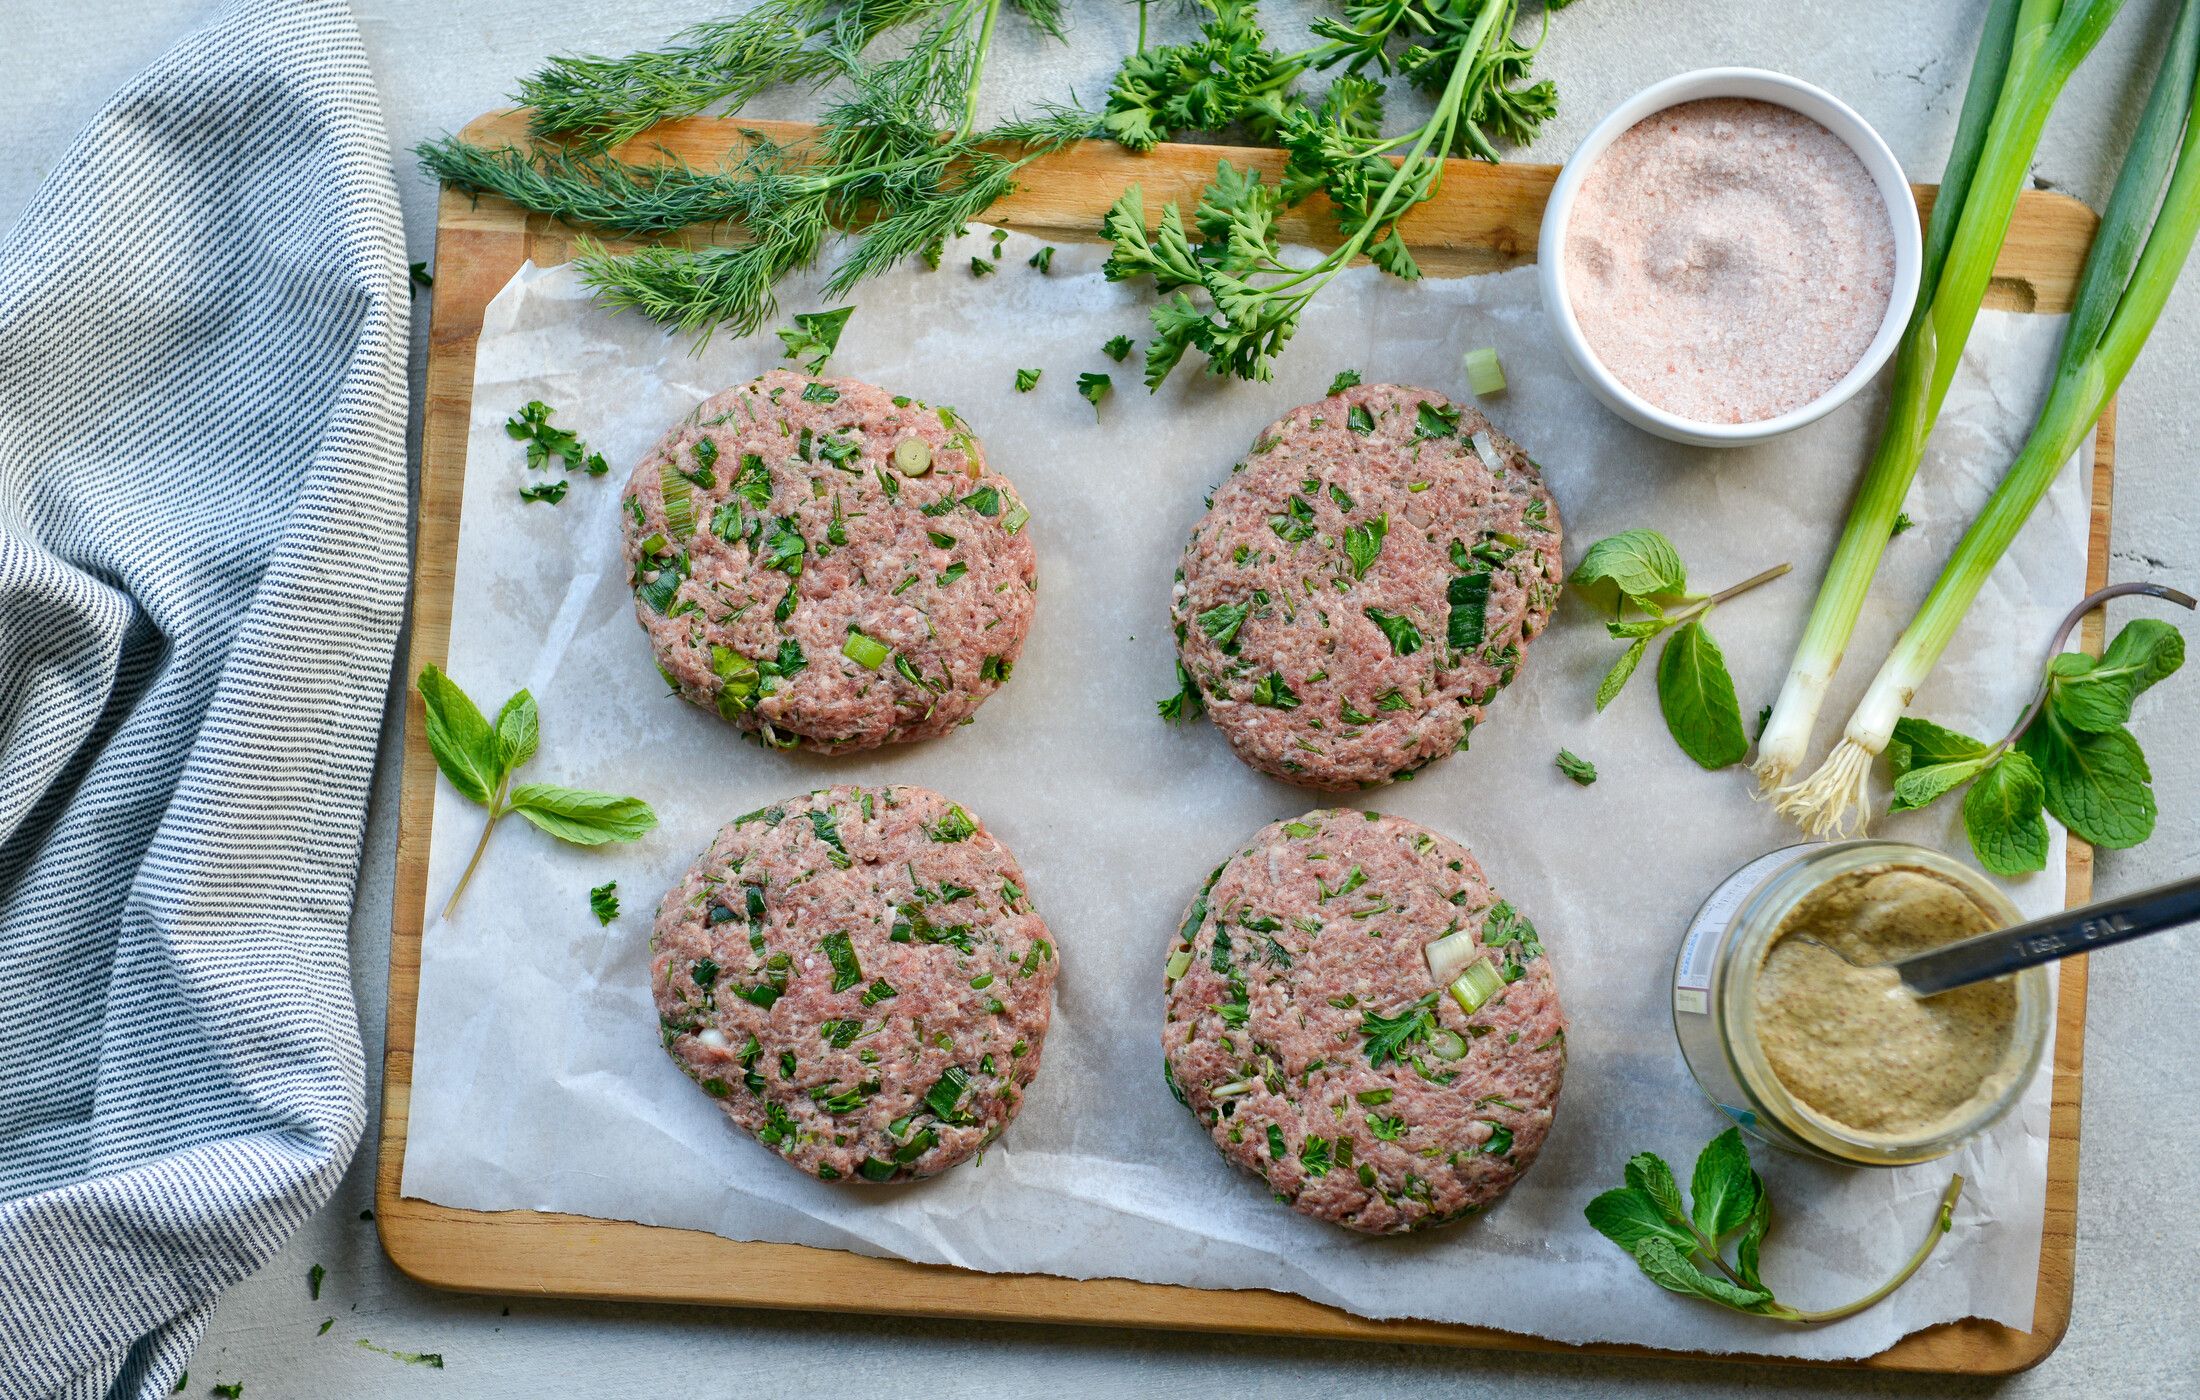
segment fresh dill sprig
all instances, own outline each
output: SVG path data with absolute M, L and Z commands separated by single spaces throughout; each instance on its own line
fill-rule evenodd
M 664 47 L 617 57 L 578 55 L 558 57 L 520 85 L 516 99 L 531 110 L 531 128 L 541 136 L 578 136 L 605 147 L 630 139 L 659 122 L 721 106 L 736 110 L 769 87 L 784 84 L 813 87 L 838 75 L 839 65 L 827 41 L 860 48 L 889 29 L 955 2 L 951 0 L 765 0 L 738 17 L 699 23 L 677 33 Z
M 696 170 L 668 152 L 663 163 L 641 164 L 555 146 L 539 146 L 527 151 L 515 146 L 487 147 L 452 137 L 422 142 L 414 150 L 424 165 L 441 183 L 469 194 L 496 194 L 532 212 L 546 213 L 566 223 L 634 233 L 657 233 L 741 218 L 750 210 L 753 188 L 738 169 L 723 173 Z
M 816 87 L 842 75 L 842 51 L 858 52 L 887 32 L 946 13 L 971 9 L 969 0 L 765 0 L 737 17 L 699 23 L 677 33 L 664 47 L 617 57 L 562 55 L 520 85 L 516 100 L 531 110 L 531 127 L 538 136 L 579 137 L 600 148 L 632 139 L 656 123 L 717 108 L 733 112 L 777 84 Z M 1062 37 L 1062 0 L 1011 0 L 1012 6 L 1053 37 Z
M 835 229 L 859 235 L 826 282 L 825 295 L 836 299 L 914 253 L 935 261 L 940 247 L 1014 187 L 1015 173 L 1031 160 L 1095 133 L 1099 119 L 1075 108 L 1049 106 L 1033 116 L 976 129 L 979 86 L 999 12 L 1008 3 L 1048 33 L 1060 33 L 1060 0 L 847 0 L 836 28 L 802 39 L 801 81 L 844 80 L 846 93 L 828 109 L 815 137 L 790 146 L 751 132 L 741 156 L 715 171 L 698 170 L 672 156 L 642 165 L 587 147 L 488 148 L 450 137 L 415 148 L 429 170 L 454 189 L 490 194 L 577 225 L 648 235 L 696 224 L 727 224 L 743 237 L 739 244 L 688 249 L 660 245 L 621 255 L 583 238 L 577 265 L 583 279 L 608 305 L 632 309 L 706 340 L 720 325 L 750 335 L 779 314 L 774 288 L 788 273 L 814 265 Z M 905 49 L 889 59 L 869 61 L 861 53 L 872 27 L 925 20 Z M 787 25 L 803 14 L 818 23 L 829 6 L 810 0 L 766 0 Z M 734 57 L 786 74 L 791 48 L 740 48 Z M 659 60 L 676 48 L 636 57 L 622 81 L 671 70 Z M 614 131 L 616 123 L 595 122 L 588 130 Z
M 1494 139 L 1525 141 L 1557 107 L 1553 84 L 1525 80 L 1541 41 L 1524 46 L 1512 34 L 1520 0 L 1344 0 L 1342 16 L 1317 20 L 1314 47 L 1288 54 L 1269 48 L 1252 0 L 1201 0 L 1210 15 L 1194 42 L 1143 50 L 1125 64 L 1112 87 L 1103 120 L 1110 136 L 1137 150 L 1181 131 L 1241 127 L 1283 146 L 1288 158 L 1280 186 L 1222 163 L 1189 222 L 1172 202 L 1149 233 L 1141 190 L 1133 185 L 1108 212 L 1102 230 L 1114 247 L 1104 271 L 1111 281 L 1151 275 L 1166 299 L 1152 309 L 1144 379 L 1154 389 L 1192 349 L 1200 351 L 1210 372 L 1265 381 L 1312 298 L 1359 255 L 1403 280 L 1421 275 L 1397 225 L 1412 208 L 1435 195 L 1448 155 L 1498 160 Z M 1286 263 L 1274 228 L 1276 213 L 1317 193 L 1327 196 L 1345 242 L 1309 268 Z M 1434 96 L 1432 117 L 1416 130 L 1386 139 L 1381 133 L 1385 88 L 1371 73 L 1398 75 Z M 1308 71 L 1341 68 L 1319 103 L 1310 105 L 1292 89 Z M 1205 306 L 1183 292 L 1184 287 L 1205 292 Z M 1547 14 L 1570 0 L 1545 0 Z

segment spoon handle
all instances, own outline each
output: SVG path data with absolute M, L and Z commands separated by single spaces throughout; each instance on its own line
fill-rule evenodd
M 1917 996 L 1929 996 L 2041 964 L 2200 920 L 2200 876 L 2194 876 L 1950 944 L 1892 964 L 1906 986 Z

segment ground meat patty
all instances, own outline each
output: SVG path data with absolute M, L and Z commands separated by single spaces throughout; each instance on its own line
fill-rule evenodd
M 1026 511 L 1006 479 L 986 469 L 978 442 L 956 415 L 861 383 L 775 371 L 710 398 L 644 456 L 625 490 L 621 520 L 637 611 L 665 678 L 683 697 L 720 715 L 770 746 L 842 750 L 937 736 L 965 722 L 1012 671 L 1034 611 L 1037 566 Z
M 1542 630 L 1557 599 L 1562 572 L 1559 513 L 1535 463 L 1476 411 L 1423 389 L 1358 385 L 1290 413 L 1258 437 L 1248 458 L 1217 491 L 1185 550 L 1171 604 L 1185 696 L 1167 708 L 1190 710 L 1200 700 L 1242 760 L 1262 771 L 1305 786 L 1335 790 L 1386 782 L 1461 747 L 1491 695 L 1511 680 L 1529 641 Z
M 839 786 L 754 811 L 726 826 L 660 905 L 652 933 L 652 980 L 665 1048 L 737 1124 L 806 1172 L 827 1180 L 887 1181 L 938 1174 L 980 1150 L 1006 1129 L 1039 1067 L 1057 964 L 1048 928 L 1033 909 L 1014 857 L 962 808 L 923 788 Z
M 1565 1066 L 1564 1023 L 1550 966 L 1532 924 L 1493 894 L 1468 850 L 1403 819 L 1333 808 L 1265 827 L 1211 878 L 1186 915 L 1170 961 L 1163 1044 L 1169 1088 L 1207 1126 L 1225 1158 L 1262 1177 L 1277 1196 L 1310 1215 L 1368 1233 L 1397 1233 L 1437 1226 L 1476 1213 L 1502 1194 L 1535 1159 L 1550 1125 Z M 1423 947 L 1455 929 L 1471 933 L 1505 984 L 1469 1015 L 1450 994 L 1434 989 Z

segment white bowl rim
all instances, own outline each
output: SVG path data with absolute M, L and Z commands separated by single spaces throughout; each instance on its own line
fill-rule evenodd
M 1816 421 L 1849 400 L 1877 375 L 1896 350 L 1910 317 L 1922 273 L 1923 238 L 1914 194 L 1899 161 L 1875 128 L 1847 104 L 1815 84 L 1772 70 L 1739 65 L 1688 70 L 1651 84 L 1614 108 L 1586 135 L 1566 161 L 1548 199 L 1539 234 L 1538 260 L 1547 313 L 1575 364 L 1607 401 L 1657 435 L 1700 445 L 1743 445 L 1765 441 Z M 1856 154 L 1885 200 L 1894 243 L 1894 274 L 1887 307 L 1876 335 L 1852 369 L 1817 398 L 1786 413 L 1744 423 L 1719 423 L 1683 417 L 1653 404 L 1618 379 L 1591 349 L 1573 312 L 1564 269 L 1564 230 L 1581 183 L 1618 136 L 1652 114 L 1689 101 L 1719 97 L 1749 98 L 1785 106 L 1823 125 Z

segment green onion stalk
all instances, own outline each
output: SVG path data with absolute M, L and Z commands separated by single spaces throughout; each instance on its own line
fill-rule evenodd
M 1783 811 L 1802 818 L 1817 806 L 1816 788 L 1807 794 L 1786 786 L 1805 756 L 1820 711 L 1972 330 L 2048 115 L 2071 74 L 2090 52 L 2122 6 L 2122 0 L 1995 0 L 1988 14 L 1946 170 L 1926 228 L 1919 296 L 1896 356 L 1891 397 L 1879 439 L 1778 698 L 1763 731 L 1753 769 L 1761 793 L 1778 793 Z
M 1808 781 L 1795 787 L 1781 805 L 1814 835 L 1840 834 L 1865 819 L 1870 761 L 1884 750 L 1900 717 L 1948 644 L 1986 579 L 2064 466 L 2080 448 L 2142 349 L 2178 278 L 2200 227 L 2200 120 L 2194 120 L 2196 69 L 2200 69 L 2200 0 L 2185 0 L 2163 58 L 2162 65 L 2084 267 L 2047 398 L 2031 433 L 1871 684 L 1834 752 Z

